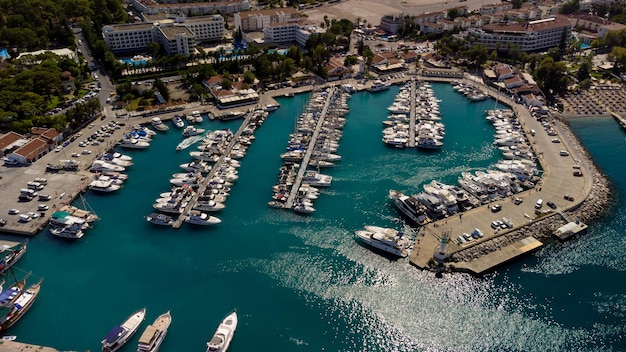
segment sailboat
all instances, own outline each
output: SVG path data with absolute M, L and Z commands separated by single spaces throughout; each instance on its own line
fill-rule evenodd
M 5 245 L 0 246 L 0 256 L 5 253 L 4 257 L 0 257 L 0 274 L 5 272 L 7 270 L 22 257 L 25 252 L 26 252 L 28 240 L 25 241 L 13 246 Z
M 20 281 L 17 280 L 14 275 L 12 270 L 10 270 L 11 274 L 15 280 L 15 284 L 8 290 L 3 290 L 0 294 L 0 331 L 6 331 L 16 323 L 30 308 L 36 299 L 39 293 L 43 279 L 41 279 L 36 283 L 30 286 L 25 290 L 26 284 L 26 280 L 30 273 L 25 278 Z

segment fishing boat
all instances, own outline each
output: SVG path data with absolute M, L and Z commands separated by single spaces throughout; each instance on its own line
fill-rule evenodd
M 139 352 L 157 352 L 161 344 L 167 333 L 172 320 L 170 310 L 157 318 L 152 324 L 147 327 L 140 337 L 137 350 Z
M 222 321 L 211 340 L 207 342 L 207 348 L 206 352 L 226 352 L 231 342 L 237 326 L 238 320 L 236 311 L 231 313 Z
M 142 308 L 131 315 L 119 326 L 112 329 L 102 341 L 102 352 L 112 352 L 116 351 L 124 345 L 135 333 L 145 318 L 146 308 Z

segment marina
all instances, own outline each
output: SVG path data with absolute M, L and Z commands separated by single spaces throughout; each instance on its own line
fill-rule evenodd
M 146 263 L 136 263 L 137 269 L 150 273 L 156 268 L 160 268 L 158 276 L 167 275 L 189 275 L 186 280 L 197 280 L 198 277 L 204 277 L 205 275 L 221 282 L 227 286 L 224 279 L 219 277 L 222 269 L 216 269 L 212 267 L 214 261 L 218 261 L 224 263 L 230 260 L 233 256 L 240 257 L 255 258 L 253 263 L 247 264 L 243 259 L 239 259 L 237 265 L 241 265 L 248 270 L 251 268 L 259 268 L 251 270 L 259 270 L 266 279 L 271 282 L 266 287 L 266 283 L 260 283 L 259 288 L 260 294 L 274 291 L 267 287 L 278 282 L 280 287 L 290 292 L 290 296 L 294 290 L 302 290 L 306 291 L 295 300 L 309 300 L 303 296 L 313 296 L 314 304 L 320 304 L 325 311 L 329 311 L 333 318 L 337 317 L 341 320 L 338 324 L 342 326 L 354 324 L 357 322 L 351 321 L 343 321 L 339 312 L 334 306 L 330 305 L 324 300 L 316 298 L 324 295 L 322 288 L 314 285 L 307 288 L 308 279 L 300 281 L 293 279 L 299 276 L 294 274 L 288 274 L 291 267 L 299 271 L 304 272 L 308 270 L 313 270 L 313 273 L 323 269 L 329 271 L 335 275 L 345 269 L 344 264 L 337 265 L 333 264 L 329 265 L 316 262 L 314 258 L 319 255 L 325 263 L 329 261 L 326 259 L 336 255 L 334 254 L 329 255 L 323 253 L 329 249 L 321 243 L 329 241 L 336 241 L 335 245 L 339 248 L 340 253 L 345 253 L 350 259 L 346 261 L 351 265 L 359 266 L 359 270 L 374 270 L 375 267 L 382 271 L 386 275 L 393 275 L 393 280 L 398 280 L 397 271 L 404 271 L 403 262 L 399 262 L 393 263 L 398 269 L 391 268 L 388 264 L 380 260 L 367 248 L 362 248 L 355 243 L 351 234 L 352 230 L 359 228 L 362 223 L 375 223 L 386 226 L 396 228 L 393 223 L 385 222 L 397 216 L 393 211 L 388 203 L 387 196 L 387 192 L 390 188 L 407 189 L 416 189 L 421 187 L 424 182 L 427 184 L 431 181 L 433 176 L 429 174 L 427 177 L 420 177 L 419 183 L 412 180 L 407 172 L 407 169 L 402 167 L 401 160 L 415 160 L 415 150 L 411 154 L 400 152 L 402 154 L 392 157 L 393 163 L 386 159 L 379 159 L 374 163 L 379 163 L 380 170 L 385 170 L 384 175 L 392 175 L 389 171 L 393 166 L 395 171 L 401 175 L 402 181 L 396 184 L 388 180 L 384 182 L 385 177 L 381 171 L 377 171 L 373 168 L 368 171 L 372 172 L 366 182 L 359 182 L 359 179 L 369 176 L 364 171 L 358 171 L 357 165 L 366 165 L 364 163 L 351 166 L 350 170 L 346 170 L 342 167 L 336 167 L 333 171 L 333 186 L 329 189 L 320 189 L 321 196 L 316 207 L 316 212 L 315 219 L 333 219 L 332 225 L 325 225 L 305 224 L 300 220 L 295 220 L 291 218 L 276 214 L 278 211 L 271 209 L 266 209 L 262 211 L 253 209 L 250 206 L 245 208 L 246 215 L 238 215 L 238 204 L 260 204 L 259 209 L 263 207 L 264 192 L 258 192 L 259 188 L 263 190 L 263 184 L 271 184 L 275 178 L 275 171 L 278 167 L 275 162 L 268 162 L 267 160 L 277 159 L 278 151 L 284 148 L 284 140 L 279 139 L 273 144 L 268 144 L 268 139 L 271 135 L 268 131 L 264 130 L 257 134 L 257 139 L 267 145 L 274 146 L 272 152 L 255 148 L 251 148 L 246 156 L 245 163 L 242 159 L 242 165 L 240 171 L 240 179 L 236 187 L 232 188 L 229 203 L 229 210 L 233 208 L 233 211 L 225 212 L 220 230 L 212 233 L 208 236 L 204 233 L 198 232 L 189 228 L 178 230 L 185 231 L 178 234 L 168 233 L 169 229 L 165 227 L 162 229 L 157 227 L 155 231 L 148 230 L 156 227 L 150 227 L 151 224 L 147 224 L 141 215 L 149 213 L 149 207 L 145 206 L 151 203 L 148 198 L 154 198 L 154 194 L 158 194 L 158 189 L 161 189 L 167 181 L 168 176 L 173 172 L 172 169 L 180 163 L 185 162 L 184 158 L 179 157 L 176 160 L 166 172 L 157 173 L 156 168 L 149 169 L 146 165 L 146 158 L 150 158 L 143 152 L 136 152 L 135 159 L 135 167 L 128 172 L 130 176 L 127 186 L 118 193 L 104 196 L 98 196 L 87 193 L 86 195 L 95 206 L 97 206 L 98 214 L 106 219 L 115 218 L 119 219 L 126 215 L 123 211 L 128 212 L 129 207 L 143 210 L 144 214 L 136 214 L 133 216 L 127 216 L 124 218 L 125 226 L 121 229 L 116 226 L 112 227 L 107 221 L 99 222 L 93 229 L 93 237 L 90 232 L 89 239 L 91 243 L 83 244 L 79 247 L 75 246 L 64 246 L 68 243 L 55 241 L 50 238 L 44 238 L 52 236 L 37 236 L 36 250 L 41 253 L 44 247 L 53 248 L 64 251 L 67 255 L 79 260 L 93 262 L 111 263 L 112 261 L 127 264 L 131 263 L 130 259 L 125 259 L 124 255 L 108 254 L 106 256 L 95 254 L 91 251 L 85 252 L 86 246 L 96 245 L 101 248 L 105 248 L 114 240 L 116 247 L 120 249 L 125 255 L 129 252 L 120 248 L 128 248 L 133 251 L 137 250 L 146 251 Z M 194 346 L 202 345 L 202 336 L 206 342 L 215 324 L 219 319 L 223 312 L 205 307 L 197 308 L 200 312 L 192 314 L 179 305 L 174 304 L 173 311 L 177 318 L 172 327 L 172 332 L 164 342 L 164 350 L 168 346 L 189 346 L 187 348 L 191 348 Z M 431 255 L 434 247 L 439 247 L 439 241 L 433 241 L 434 246 L 429 246 L 423 233 L 433 233 L 432 237 L 436 237 L 448 230 L 454 239 L 459 234 L 470 231 L 475 228 L 482 228 L 486 236 L 488 235 L 487 230 L 490 229 L 490 223 L 494 218 L 492 211 L 485 206 L 478 208 L 481 210 L 470 210 L 464 214 L 461 220 L 457 214 L 456 226 L 460 225 L 462 221 L 462 227 L 457 227 L 453 230 L 451 225 L 455 220 L 449 217 L 437 222 L 437 227 L 433 227 L 435 223 L 423 227 L 418 236 L 419 242 L 416 243 L 416 247 L 423 246 L 423 251 L 430 251 Z M 551 199 L 555 202 L 559 209 L 565 209 L 565 205 L 573 206 L 584 199 L 584 195 L 572 192 L 575 203 L 562 199 L 561 189 L 550 190 L 550 186 L 543 182 L 541 192 L 537 189 L 529 190 L 520 196 L 525 199 L 520 205 L 526 208 L 517 208 L 510 200 L 506 203 L 500 200 L 504 204 L 501 212 L 497 214 L 498 218 L 506 217 L 510 217 L 516 226 L 529 223 L 521 219 L 526 219 L 523 214 L 534 214 L 533 208 L 535 201 L 539 196 L 547 200 Z M 102 321 L 94 322 L 94 327 L 87 329 L 86 338 L 76 337 L 76 344 L 79 346 L 90 346 L 95 345 L 86 340 L 98 340 L 106 330 L 111 321 L 115 321 L 129 312 L 132 308 L 125 307 L 121 300 L 117 298 L 112 288 L 102 287 L 103 292 L 96 295 L 95 299 L 111 299 L 122 307 L 120 308 L 109 309 L 115 311 L 110 313 L 105 313 L 102 308 L 96 308 L 97 314 L 107 316 Z M 375 133 L 371 134 L 374 138 L 369 138 L 370 135 L 363 133 L 359 135 L 358 140 L 355 136 L 355 132 L 371 123 L 365 117 L 361 117 L 358 123 L 348 124 L 349 129 L 345 133 L 345 140 L 342 141 L 342 145 L 351 146 L 357 140 L 379 141 L 380 130 L 373 129 Z M 387 155 L 385 149 L 374 149 L 366 145 L 368 143 L 361 143 L 358 148 L 354 148 L 347 147 L 342 150 L 342 158 L 344 163 L 353 163 L 360 158 L 366 160 L 365 155 Z M 275 250 L 271 248 L 276 245 L 274 242 L 268 243 L 273 235 L 275 237 L 282 237 L 280 242 L 287 242 L 279 244 L 283 252 L 282 245 L 304 247 L 303 250 L 295 249 L 293 255 L 304 258 L 310 264 L 303 266 L 296 265 L 294 261 L 288 257 L 275 256 Z M 54 302 L 58 302 L 60 297 L 56 297 L 47 290 L 45 297 L 41 297 L 42 301 L 37 304 L 25 319 L 25 321 L 35 321 L 43 316 L 50 314 L 53 309 L 49 307 Z M 165 139 L 167 133 L 171 134 L 175 131 L 168 131 L 153 140 L 153 145 L 146 152 L 151 153 L 157 151 L 168 157 L 173 157 L 164 150 L 169 150 L 174 153 L 174 147 L 179 140 L 181 136 L 169 140 Z M 298 329 L 298 334 L 293 334 L 305 341 L 309 344 L 308 349 L 318 349 L 322 347 L 329 348 L 330 345 L 320 340 L 316 340 L 318 332 L 308 332 Z M 224 297 L 226 302 L 225 305 L 237 306 L 239 311 L 254 311 L 255 308 L 249 304 L 241 303 L 246 300 L 239 293 L 235 293 L 233 297 Z M 153 305 L 158 306 L 159 311 L 167 311 L 169 308 L 162 303 L 158 303 L 145 295 L 143 291 L 139 289 L 139 294 L 131 293 L 130 299 L 134 305 L 138 302 L 152 301 L 149 305 Z M 245 348 L 250 345 L 251 341 L 256 341 L 250 334 L 249 328 L 240 327 L 236 343 L 238 348 Z M 202 315 L 211 316 L 208 319 L 202 318 L 202 326 L 204 326 L 202 333 L 192 332 L 184 332 L 182 326 L 186 327 L 190 326 L 190 321 L 197 319 L 197 315 Z M 355 338 L 359 343 L 365 342 L 370 346 L 374 346 L 372 350 L 384 350 L 390 346 L 377 345 L 367 336 L 374 331 L 367 330 Z M 369 215 L 370 221 L 363 221 L 363 219 L 355 217 L 351 218 L 349 214 L 356 209 L 360 209 L 359 212 L 364 211 L 369 207 L 373 207 L 379 215 Z M 427 291 L 429 290 L 428 283 L 422 282 L 421 275 L 416 275 L 408 274 L 420 287 L 424 289 L 422 293 L 421 302 L 428 299 L 432 295 Z M 477 261 L 467 261 L 473 265 L 473 270 L 479 271 L 482 268 L 492 268 L 494 263 L 505 263 L 504 258 L 489 259 L 489 255 L 485 255 L 486 261 L 484 267 L 479 267 Z M 453 172 L 448 173 L 440 171 L 436 178 L 451 185 L 461 173 L 458 169 Z M 11 331 L 22 338 L 23 335 L 26 342 L 29 335 L 44 334 L 43 332 L 35 332 L 31 331 L 20 323 L 15 327 L 15 331 Z M 245 233 L 250 243 L 250 248 L 241 248 L 230 243 L 234 238 L 238 238 L 242 232 Z M 206 260 L 205 248 L 224 248 L 224 252 L 209 261 Z M 400 326 L 410 319 L 403 315 L 393 315 L 388 317 L 390 324 Z M 262 221 L 254 219 L 266 218 L 269 219 L 270 224 L 262 224 L 263 228 L 258 228 L 254 231 L 245 230 L 247 226 L 251 226 L 252 221 Z M 247 280 L 253 277 L 245 272 L 229 272 L 229 280 Z M 124 273 L 117 279 L 121 280 L 121 284 L 128 285 L 128 287 L 134 287 L 135 276 Z M 203 289 L 191 289 L 190 292 L 183 292 L 182 295 L 185 299 L 195 299 L 202 296 Z M 111 269 L 107 267 L 105 272 L 104 268 L 100 268 L 100 264 L 93 264 L 96 266 L 95 270 L 98 271 L 98 277 L 105 281 L 113 278 L 106 272 Z M 291 122 L 286 122 L 287 127 L 280 130 L 277 119 L 271 122 L 272 131 L 290 132 L 293 128 Z M 571 170 L 571 164 L 559 166 L 565 171 L 562 176 L 562 183 L 571 182 L 570 178 L 564 178 L 573 176 Z M 275 343 L 285 350 L 292 349 L 295 344 L 293 340 L 285 339 L 281 339 Z M 326 318 L 320 319 L 317 311 L 310 314 L 306 313 L 298 313 L 303 315 L 308 319 L 317 323 L 322 323 Z M 252 327 L 262 329 L 260 321 L 255 317 L 251 317 L 245 316 L 246 324 L 252 324 Z M 435 342 L 429 341 L 419 332 L 411 333 L 410 337 L 425 341 L 429 345 L 440 346 Z M 44 188 L 44 192 L 54 195 L 55 200 L 59 198 L 61 191 L 58 195 L 54 190 L 54 183 L 59 180 L 53 180 L 52 186 L 48 185 Z M 51 341 L 49 345 L 60 346 L 65 346 L 68 344 L 52 336 L 48 336 L 46 341 Z M 531 249 L 535 242 L 529 242 L 523 247 L 518 246 L 518 253 L 522 251 L 527 254 L 535 249 Z M 432 168 L 432 164 L 427 164 L 428 156 L 423 158 L 419 161 L 420 169 Z M 281 108 L 272 114 L 280 114 L 282 110 L 288 111 L 291 107 L 285 101 L 281 101 Z M 501 157 L 502 153 L 493 149 L 493 158 L 488 161 L 495 164 Z M 403 303 L 402 312 L 409 308 L 413 312 L 419 311 L 412 303 Z M 130 194 L 129 190 L 133 183 L 137 186 L 137 182 L 142 183 L 142 189 Z M 488 148 L 492 148 L 493 137 L 492 136 L 493 130 L 491 129 L 488 134 L 489 140 L 485 144 Z M 351 294 L 355 295 L 355 300 L 358 301 L 368 302 L 366 298 L 360 297 L 358 291 L 351 291 Z M 212 273 L 200 273 L 197 267 L 211 267 L 210 271 L 214 271 L 218 274 Z M 409 288 L 402 280 L 397 283 L 398 288 L 392 289 L 394 294 L 396 294 L 395 290 Z M 26 264 L 35 264 L 41 261 L 31 253 L 29 260 Z M 127 198 L 125 197 L 133 198 L 128 206 L 121 206 L 122 203 L 120 197 Z M 277 307 L 272 307 L 272 316 L 277 313 L 283 315 L 287 313 Z M 375 191 L 374 187 L 370 188 L 367 185 L 374 184 L 378 185 L 385 182 L 380 192 Z M 51 273 L 53 278 L 57 281 L 62 282 L 65 275 Z M 349 118 L 354 118 L 361 115 L 359 110 L 352 109 Z M 382 329 L 383 336 L 388 337 L 397 332 Z M 379 126 L 381 115 L 377 115 L 371 125 Z M 199 248 L 203 248 L 203 253 L 196 253 L 188 246 L 195 246 Z M 472 223 L 471 221 L 475 221 L 474 217 L 478 218 L 485 217 L 483 224 Z M 470 308 L 467 304 L 466 309 L 472 310 L 472 313 L 482 313 L 482 309 L 474 308 Z M 558 171 L 551 167 L 543 170 L 551 174 L 558 173 Z M 468 170 L 475 174 L 478 169 L 476 165 L 471 165 Z M 293 281 L 287 282 L 280 279 L 284 275 L 290 276 Z M 537 124 L 534 129 L 538 131 L 538 134 L 543 133 L 543 127 Z M 467 249 L 477 247 L 478 241 L 474 240 L 475 242 L 469 246 L 461 247 Z M 219 128 L 237 126 L 242 120 L 230 122 L 237 125 L 220 126 Z M 150 179 L 143 177 L 140 182 L 138 178 L 143 173 L 151 175 Z M 373 319 L 374 325 L 379 323 L 367 313 L 362 313 L 366 315 L 366 319 Z M 409 346 L 407 350 L 416 350 L 409 347 L 418 345 L 408 342 L 403 346 Z M 328 293 L 332 299 L 339 297 L 343 294 L 339 292 L 337 296 L 332 293 Z M 503 249 L 500 253 L 504 253 L 508 260 L 514 256 L 506 254 L 507 250 Z M 358 290 L 372 291 L 368 284 Z M 184 255 L 178 256 L 172 259 L 171 253 L 184 253 Z M 285 302 L 291 307 L 300 305 L 299 303 L 289 302 Z M 361 194 L 370 195 L 366 200 L 360 200 Z M 543 220 L 547 215 L 554 216 L 559 216 L 555 211 L 551 214 L 546 214 L 542 216 Z M 159 257 L 168 257 L 175 262 L 164 261 Z M 548 338 L 539 334 L 538 339 L 544 341 Z M 450 243 L 448 249 L 451 249 L 458 245 L 454 243 Z M 315 281 L 323 276 L 318 273 L 313 279 Z M 365 99 L 364 95 L 369 93 L 356 93 L 361 94 L 358 99 Z M 62 265 L 68 263 L 66 259 L 60 258 Z M 483 157 L 478 155 L 478 151 L 474 151 L 477 156 L 475 158 L 480 160 Z M 484 318 L 493 324 L 495 318 Z M 451 127 L 447 132 L 451 135 L 455 134 Z M 187 236 L 192 235 L 192 237 L 186 237 L 183 242 L 180 235 Z M 472 320 L 472 324 L 476 324 L 482 326 L 480 322 Z M 257 314 L 267 317 L 267 313 L 258 312 Z M 447 335 L 450 341 L 455 341 L 453 336 Z M 584 175 L 592 174 L 585 169 L 583 171 Z M 587 178 L 586 177 L 573 179 L 582 181 Z M 50 281 L 50 275 L 46 273 L 46 280 Z M 394 307 L 390 307 L 392 311 L 400 312 Z M 462 323 L 452 318 L 452 323 Z M 411 167 L 411 172 L 415 172 L 416 167 Z M 121 212 L 115 211 L 115 208 L 121 208 Z M 274 115 L 278 120 L 282 115 Z M 349 345 L 343 345 L 346 349 L 350 349 Z M 572 158 L 567 158 L 567 161 L 576 160 Z M 371 165 L 372 161 L 368 160 L 367 165 Z M 556 154 L 553 157 L 564 158 Z M 266 162 L 266 171 L 262 168 Z M 361 279 L 360 276 L 355 276 L 354 279 Z M 278 226 L 271 226 L 272 221 Z M 77 314 L 70 311 L 70 316 Z M 301 243 L 300 238 L 307 239 Z M 524 244 L 524 241 L 518 241 L 519 244 Z M 328 203 L 336 203 L 336 207 L 332 205 Z M 308 255 L 307 251 L 315 252 Z M 78 268 L 79 272 L 86 270 Z M 481 114 L 480 118 L 484 118 L 484 114 Z M 544 158 L 548 152 L 544 151 Z M 463 319 L 472 319 L 467 316 Z M 258 236 L 267 234 L 271 236 Z M 381 92 L 377 94 L 385 94 L 387 93 Z M 297 100 L 301 97 L 293 97 Z M 456 137 L 450 137 L 452 141 Z M 550 138 L 546 142 L 551 143 Z M 526 236 L 520 240 L 523 240 L 529 236 Z M 484 269 L 486 273 L 490 269 Z M 319 331 L 322 335 L 325 331 Z M 573 155 L 572 149 L 568 148 Z M 52 200 L 51 205 L 56 203 Z M 392 86 L 390 90 L 396 89 Z M 273 120 L 269 118 L 268 123 Z M 484 106 L 481 110 L 487 109 Z M 262 144 L 259 141 L 259 148 Z M 505 245 L 500 248 L 507 248 Z M 491 128 L 488 124 L 486 128 Z M 561 140 L 566 140 L 562 136 Z M 475 146 L 475 150 L 480 149 Z M 330 191 L 334 193 L 324 193 Z M 555 199 L 558 195 L 560 199 Z M 372 218 L 377 221 L 372 222 Z M 314 227 L 309 230 L 309 226 Z M 342 238 L 347 236 L 347 240 Z M 138 244 L 133 244 L 136 240 Z M 168 251 L 163 251 L 166 247 Z M 459 264 L 459 269 L 463 268 Z M 489 308 L 485 310 L 489 313 Z M 505 325 L 503 329 L 508 329 Z M 491 102 L 490 107 L 494 106 Z M 224 123 L 219 121 L 215 123 Z M 449 281 L 454 279 L 445 279 Z M 331 284 L 333 288 L 336 285 Z M 78 303 L 82 305 L 87 303 Z M 388 105 L 387 102 L 383 107 Z M 281 271 L 280 275 L 276 274 Z M 273 132 L 278 134 L 281 132 Z M 254 173 L 254 177 L 250 176 Z M 84 285 L 79 283 L 81 287 Z M 38 304 L 46 302 L 46 304 Z M 374 104 L 374 101 L 369 102 Z M 564 147 L 557 147 L 560 149 Z M 545 245 L 543 241 L 540 242 Z M 270 269 L 273 267 L 277 269 Z M 367 292 L 369 294 L 374 292 Z M 372 142 L 371 144 L 377 144 Z M 306 219 L 312 219 L 312 217 Z M 562 333 L 557 331 L 556 333 Z M 272 333 L 267 334 L 272 335 Z

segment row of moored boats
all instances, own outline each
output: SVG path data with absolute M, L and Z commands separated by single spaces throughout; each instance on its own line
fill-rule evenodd
M 146 308 L 142 308 L 132 314 L 119 325 L 110 330 L 110 331 L 101 342 L 103 352 L 115 352 L 124 346 L 140 328 L 146 316 Z M 148 325 L 140 336 L 137 347 L 137 352 L 157 352 L 167 334 L 172 321 L 172 315 L 169 311 L 158 316 L 152 324 Z M 224 318 L 210 340 L 206 342 L 206 352 L 227 352 L 237 327 L 238 321 L 236 310 Z
M 346 120 L 343 116 L 349 111 L 347 101 L 349 94 L 333 87 L 323 91 L 315 92 L 301 115 L 297 120 L 294 133 L 290 134 L 290 138 L 285 153 L 281 154 L 283 164 L 280 168 L 277 182 L 273 187 L 272 201 L 268 203 L 273 208 L 289 208 L 298 213 L 314 213 L 313 201 L 319 196 L 319 187 L 330 187 L 332 180 L 332 176 L 323 174 L 315 170 L 332 167 L 341 160 L 341 156 L 336 153 Z

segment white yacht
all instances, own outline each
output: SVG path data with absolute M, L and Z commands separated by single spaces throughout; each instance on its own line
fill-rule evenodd
M 145 330 L 142 334 L 139 339 L 137 351 L 140 352 L 157 352 L 161 344 L 167 333 L 172 320 L 170 310 L 157 318 L 152 324 L 147 326 Z
M 203 161 L 192 161 L 192 162 L 181 164 L 180 167 L 186 171 L 191 172 L 196 172 L 207 173 L 211 170 L 212 166 L 207 163 Z
M 202 123 L 203 121 L 203 119 L 200 112 L 198 111 L 193 111 L 191 116 L 194 120 L 195 123 Z
M 210 341 L 207 342 L 207 348 L 206 352 L 226 352 L 231 342 L 237 326 L 238 320 L 236 311 L 228 315 L 221 323 L 213 336 Z
M 89 189 L 93 191 L 107 193 L 114 192 L 120 189 L 121 187 L 120 185 L 112 183 L 114 181 L 110 179 L 106 180 L 102 180 L 98 179 L 93 181 L 89 184 Z
M 103 160 L 94 160 L 94 161 L 90 169 L 90 171 L 95 172 L 121 172 L 125 171 L 125 167 L 107 162 Z
M 389 84 L 386 83 L 380 80 L 375 80 L 372 85 L 369 89 L 369 92 L 376 92 L 385 90 L 389 88 Z
M 269 112 L 277 110 L 280 106 L 279 104 L 267 104 L 264 109 L 264 111 Z
M 424 137 L 418 137 L 417 143 L 416 147 L 420 149 L 439 149 L 443 146 L 443 142 L 439 140 L 432 137 L 426 136 L 422 136 Z
M 185 222 L 195 225 L 214 225 L 222 222 L 219 218 L 218 218 L 196 210 L 192 210 L 185 219 Z
M 199 202 L 194 206 L 194 210 L 215 212 L 219 211 L 225 208 L 225 204 L 211 200 L 203 202 Z
M 155 210 L 170 214 L 181 214 L 187 204 L 188 203 L 184 201 L 180 202 L 174 201 L 170 201 L 172 202 L 160 203 L 158 202 L 152 205 Z
M 179 115 L 174 115 L 172 119 L 174 123 L 174 125 L 178 128 L 182 128 L 186 125 L 184 125 L 184 121 L 182 119 Z
M 165 226 L 170 226 L 174 223 L 174 219 L 170 216 L 162 214 L 156 213 L 151 213 L 150 215 L 146 216 L 146 221 L 147 221 L 153 224 Z
M 117 326 L 110 331 L 102 341 L 102 352 L 114 352 L 121 348 L 134 334 L 137 330 L 145 318 L 146 309 L 144 308 L 134 313 L 124 321 L 124 323 L 119 326 Z
M 403 233 L 392 229 L 373 227 L 368 227 L 368 229 L 355 231 L 355 233 L 362 241 L 371 246 L 401 257 L 407 257 L 411 247 L 411 242 Z
M 150 146 L 149 142 L 148 142 L 144 140 L 141 141 L 135 138 L 125 138 L 121 140 L 120 141 L 118 145 L 120 146 L 120 147 L 132 149 L 144 149 L 149 147 Z
M 395 208 L 403 215 L 415 223 L 419 225 L 423 225 L 431 221 L 430 220 L 427 215 L 425 206 L 420 203 L 417 198 L 412 196 L 408 196 L 399 191 L 393 190 L 389 190 L 389 197 L 392 201 Z
M 163 123 L 159 117 L 154 117 L 151 119 L 151 123 L 152 127 L 159 131 L 164 131 L 162 132 L 169 130 L 169 127 Z
M 332 176 L 326 175 L 321 174 L 311 170 L 308 170 L 304 175 L 302 182 L 306 183 L 312 186 L 319 187 L 330 187 L 332 180 Z
M 183 134 L 184 137 L 189 137 L 201 134 L 205 132 L 205 129 L 199 128 L 197 128 L 193 126 L 188 126 L 184 129 Z

